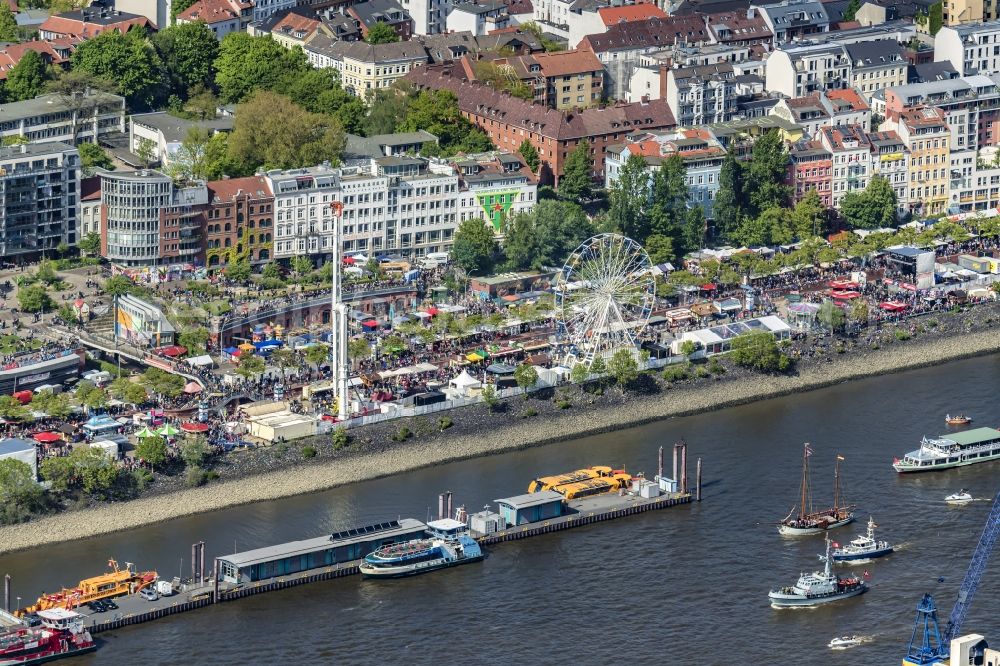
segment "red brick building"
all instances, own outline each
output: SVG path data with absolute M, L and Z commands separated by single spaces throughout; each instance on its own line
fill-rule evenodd
M 592 177 L 603 181 L 606 147 L 622 141 L 623 137 L 635 131 L 661 130 L 675 127 L 674 118 L 664 100 L 632 103 L 618 103 L 608 107 L 582 110 L 559 111 L 497 91 L 483 84 L 468 81 L 461 68 L 450 64 L 416 67 L 405 77 L 419 89 L 446 89 L 455 93 L 461 113 L 488 134 L 493 143 L 501 150 L 516 151 L 523 141 L 527 140 L 535 146 L 541 162 L 540 179 L 542 183 L 557 181 L 569 153 L 584 140 L 590 141 Z
M 206 266 L 210 269 L 223 267 L 228 261 L 232 251 L 239 257 L 245 257 L 252 263 L 268 262 L 273 256 L 273 214 L 274 198 L 266 179 L 261 176 L 216 180 L 208 183 L 208 206 L 206 224 Z

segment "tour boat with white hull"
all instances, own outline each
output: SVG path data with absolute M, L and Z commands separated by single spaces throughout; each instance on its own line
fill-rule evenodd
M 957 433 L 953 433 L 933 438 L 923 437 L 920 448 L 904 455 L 902 459 L 896 458 L 893 463 L 893 468 L 900 473 L 920 472 L 952 468 L 1000 459 L 1000 430 L 986 427 L 981 427 Z
M 860 535 L 844 546 L 839 546 L 835 541 L 832 545 L 833 549 L 831 554 L 834 563 L 849 564 L 858 564 L 867 562 L 890 554 L 894 551 L 894 547 L 886 541 L 879 541 L 875 539 L 874 530 L 877 526 L 871 516 L 868 522 L 866 534 Z M 826 555 L 819 555 L 820 560 L 825 561 Z
M 426 524 L 431 538 L 417 540 L 385 546 L 366 556 L 358 568 L 365 578 L 399 578 L 482 560 L 485 556 L 478 542 L 468 535 L 466 526 L 461 522 L 446 518 Z
M 803 451 L 803 468 L 800 489 L 799 513 L 795 515 L 795 507 L 779 524 L 779 533 L 786 536 L 794 536 L 818 534 L 848 524 L 854 520 L 853 505 L 841 506 L 839 464 L 845 459 L 838 454 L 836 461 L 834 483 L 834 499 L 832 508 L 816 511 L 812 511 L 812 500 L 810 484 L 809 457 L 813 454 L 807 442 Z
M 780 588 L 769 592 L 769 598 L 772 608 L 811 607 L 830 603 L 862 594 L 869 589 L 868 584 L 860 577 L 855 576 L 843 578 L 831 571 L 830 540 L 826 538 L 827 550 L 825 568 L 824 572 L 803 573 L 794 586 Z

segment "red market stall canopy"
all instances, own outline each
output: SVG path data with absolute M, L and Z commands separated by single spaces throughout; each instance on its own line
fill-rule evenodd
M 429 307 L 424 310 L 424 312 L 432 317 L 437 315 L 438 313 L 439 315 L 439 310 L 433 307 Z
M 713 283 L 705 283 L 700 286 L 700 289 L 706 291 L 713 291 L 717 289 L 717 285 Z
M 904 303 L 893 301 L 888 301 L 880 303 L 880 308 L 888 312 L 901 312 L 907 309 L 907 305 Z
M 840 300 L 851 300 L 862 297 L 860 293 L 856 291 L 835 291 L 830 293 L 833 299 Z
M 208 431 L 209 427 L 208 424 L 202 423 L 184 422 L 186 423 L 182 423 L 180 427 L 183 431 L 191 433 L 202 433 Z
M 343 263 L 347 265 L 352 265 L 356 263 L 356 259 L 353 257 L 344 257 L 342 260 Z
M 177 345 L 173 345 L 165 347 L 159 349 L 158 352 L 163 355 L 169 357 L 175 357 L 180 356 L 184 354 L 188 351 L 185 347 Z
M 834 280 L 829 283 L 830 287 L 836 290 L 854 290 L 860 287 L 859 283 L 848 280 Z
M 62 436 L 58 433 L 54 432 L 44 432 L 35 434 L 33 438 L 40 443 L 52 443 L 61 440 Z

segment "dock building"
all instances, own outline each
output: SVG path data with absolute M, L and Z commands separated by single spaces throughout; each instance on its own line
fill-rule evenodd
M 218 557 L 219 573 L 222 581 L 235 584 L 253 582 L 328 566 L 354 562 L 384 546 L 424 537 L 426 528 L 425 523 L 412 519 L 401 519 L 338 532 L 328 536 L 286 543 Z
M 497 503 L 500 515 L 508 527 L 537 522 L 559 517 L 563 514 L 563 504 L 565 497 L 552 489 L 494 500 Z

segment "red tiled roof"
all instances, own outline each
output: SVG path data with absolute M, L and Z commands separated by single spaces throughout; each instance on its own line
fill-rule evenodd
M 642 3 L 638 3 L 633 5 L 628 5 L 616 7 L 603 7 L 598 9 L 598 13 L 605 25 L 608 26 L 622 22 L 643 20 L 651 18 L 667 18 L 668 15 L 661 9 L 654 4 Z
M 461 111 L 514 127 L 527 129 L 542 136 L 561 141 L 642 130 L 668 129 L 675 126 L 675 120 L 665 100 L 661 99 L 648 102 L 624 103 L 572 112 L 559 111 L 497 91 L 487 85 L 468 81 L 460 70 L 449 64 L 415 67 L 404 77 L 420 89 L 446 89 L 455 93 Z
M 53 47 L 51 43 L 41 40 L 36 40 L 19 44 L 10 44 L 0 50 L 0 79 L 6 79 L 9 71 L 16 66 L 27 51 L 34 51 L 38 53 L 46 64 L 60 64 L 66 61 Z
M 698 15 L 692 16 L 678 16 L 623 22 L 611 25 L 605 33 L 589 35 L 583 38 L 577 48 L 590 50 L 596 53 L 621 50 L 636 50 L 654 46 L 666 47 L 679 43 L 692 44 L 709 41 L 710 37 L 702 17 Z
M 184 22 L 192 22 L 200 20 L 208 24 L 236 19 L 240 17 L 240 11 L 253 6 L 248 2 L 237 2 L 233 0 L 199 0 L 185 10 L 177 15 L 177 19 Z
M 512 15 L 521 14 L 533 14 L 533 5 L 531 0 L 507 0 L 507 12 Z
M 100 176 L 91 176 L 93 177 L 82 178 L 80 182 L 80 187 L 81 201 L 95 201 L 101 199 L 101 180 Z
M 209 192 L 209 202 L 220 201 L 233 201 L 238 194 L 250 194 L 255 198 L 264 198 L 273 196 L 267 181 L 263 176 L 249 176 L 251 177 L 233 178 L 207 182 L 207 188 Z
M 541 68 L 542 73 L 547 77 L 562 76 L 603 70 L 603 65 L 593 52 L 587 51 L 572 50 L 568 51 L 545 53 L 540 53 L 525 57 L 534 59 Z
M 870 107 L 856 90 L 852 88 L 844 89 L 832 89 L 825 92 L 828 99 L 841 101 L 850 105 L 852 111 L 868 111 Z
M 124 34 L 133 26 L 138 26 L 146 28 L 155 27 L 145 16 L 134 16 L 115 23 L 102 24 L 87 22 L 77 19 L 57 15 L 48 17 L 39 27 L 39 31 L 65 36 L 76 36 L 86 39 L 92 38 L 107 31 L 116 30 Z

